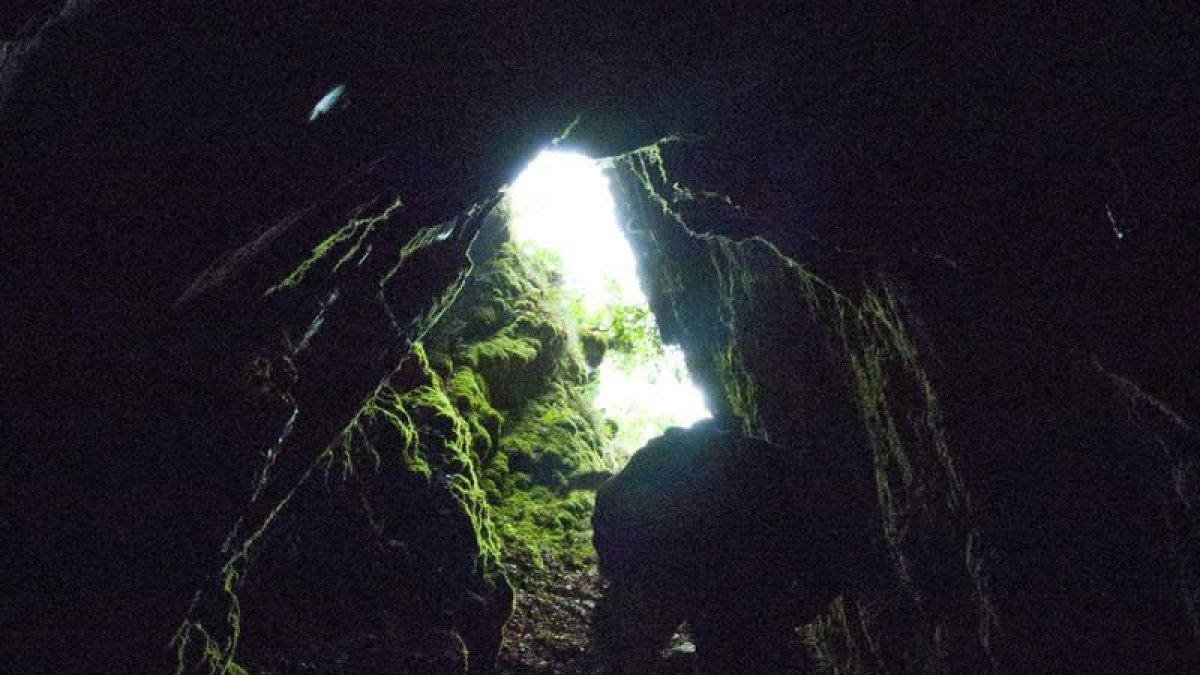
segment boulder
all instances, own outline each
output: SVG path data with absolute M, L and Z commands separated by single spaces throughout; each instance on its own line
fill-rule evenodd
M 647 671 L 675 628 L 686 619 L 694 628 L 701 672 L 781 672 L 794 626 L 810 619 L 839 595 L 870 585 L 884 561 L 861 488 L 846 478 L 850 457 L 780 446 L 720 428 L 715 422 L 703 422 L 690 429 L 672 428 L 637 452 L 624 470 L 599 488 L 593 522 L 601 572 L 611 583 L 595 622 L 597 649 L 615 672 L 632 673 Z

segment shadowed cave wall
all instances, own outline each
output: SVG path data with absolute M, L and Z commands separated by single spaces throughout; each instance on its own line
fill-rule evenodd
M 1142 11 L 960 17 L 913 8 L 877 13 L 764 12 L 730 24 L 721 15 L 665 9 L 640 17 L 509 11 L 313 13 L 177 9 L 138 14 L 115 3 L 75 3 L 7 43 L 2 64 L 4 320 L 4 628 L 8 661 L 24 672 L 169 671 L 168 643 L 193 598 L 218 659 L 233 630 L 225 584 L 247 584 L 245 640 L 254 637 L 254 566 L 245 566 L 263 523 L 299 518 L 316 532 L 335 530 L 363 551 L 383 541 L 360 507 L 374 497 L 325 454 L 390 372 L 398 397 L 425 387 L 413 421 L 430 474 L 467 475 L 454 445 L 486 456 L 487 409 L 464 415 L 445 387 L 467 354 L 419 362 L 411 345 L 454 317 L 449 300 L 469 290 L 465 253 L 491 213 L 497 185 L 580 113 L 572 142 L 614 156 L 676 131 L 705 135 L 649 147 L 618 160 L 612 174 L 663 334 L 687 347 L 690 365 L 725 415 L 750 432 L 812 452 L 844 452 L 890 565 L 876 595 L 837 603 L 803 630 L 814 666 L 826 672 L 1189 672 L 1197 661 L 1196 366 L 1197 164 L 1194 16 Z M 424 513 L 445 526 L 447 563 L 464 592 L 453 601 L 395 598 L 394 605 L 430 608 L 460 635 L 428 643 L 453 652 L 471 629 L 453 618 L 503 601 L 503 586 L 476 567 L 480 537 L 462 509 L 489 480 L 485 470 L 456 492 L 396 473 L 401 513 Z M 330 124 L 306 124 L 312 101 L 343 79 L 356 99 Z M 330 602 L 376 581 L 369 569 L 330 588 Z M 410 443 L 403 424 L 375 441 L 397 454 Z M 324 466 L 334 466 L 331 492 L 293 493 L 295 485 L 325 485 Z M 296 546 L 317 561 L 339 558 L 318 546 Z M 570 470 L 542 474 L 552 496 Z M 382 548 L 382 569 L 409 555 Z

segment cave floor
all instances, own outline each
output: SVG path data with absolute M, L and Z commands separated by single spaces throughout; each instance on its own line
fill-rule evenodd
M 591 616 L 602 591 L 602 582 L 594 564 L 585 563 L 548 561 L 541 565 L 515 565 L 507 571 L 518 586 L 513 614 L 505 628 L 504 641 L 499 658 L 499 670 L 502 675 L 582 675 L 587 672 L 586 656 Z
M 588 675 L 593 672 L 588 653 L 592 613 L 603 592 L 604 584 L 593 562 L 545 560 L 542 565 L 518 564 L 509 565 L 507 571 L 518 587 L 513 615 L 505 627 L 504 640 L 498 660 L 498 675 Z M 685 675 L 693 671 L 692 648 L 689 637 L 684 632 L 677 634 L 666 649 L 656 675 Z

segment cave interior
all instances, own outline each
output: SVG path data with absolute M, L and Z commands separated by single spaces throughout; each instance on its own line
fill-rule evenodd
M 397 8 L 393 3 L 171 3 L 151 10 L 113 1 L 33 2 L 0 36 L 0 207 L 4 445 L 0 469 L 0 661 L 14 673 L 338 674 L 967 673 L 1191 673 L 1200 670 L 1200 273 L 1200 126 L 1200 16 L 1184 7 L 953 11 L 937 7 L 711 10 L 667 2 L 635 12 L 531 3 Z M 560 181 L 524 205 L 525 169 L 561 159 L 541 173 L 557 179 L 584 165 L 610 201 L 595 202 Z M 541 229 L 582 248 L 564 253 L 530 244 L 521 218 L 555 200 Z M 615 262 L 589 234 L 600 211 L 629 249 Z M 636 628 L 658 622 L 645 662 L 634 662 Z M 610 276 L 582 292 L 571 275 L 590 267 Z

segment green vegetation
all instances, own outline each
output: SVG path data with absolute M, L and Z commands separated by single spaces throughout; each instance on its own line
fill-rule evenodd
M 655 357 L 661 356 L 664 348 L 652 315 L 648 307 L 636 305 L 608 304 L 592 315 L 584 314 L 581 310 L 579 323 L 590 328 L 591 332 L 602 337 L 607 347 L 616 357 L 630 361 L 631 365 L 644 363 Z
M 308 480 L 322 460 L 318 460 L 307 467 L 302 476 L 277 500 L 262 499 L 261 480 L 249 507 L 266 506 L 267 510 L 258 526 L 239 541 L 238 534 L 247 519 L 239 519 L 222 548 L 228 557 L 217 575 L 220 591 L 216 597 L 208 597 L 203 588 L 194 595 L 187 617 L 172 638 L 171 643 L 176 655 L 176 675 L 187 673 L 211 675 L 247 675 L 246 670 L 236 663 L 235 658 L 242 631 L 241 605 L 238 590 L 246 575 L 254 548 L 266 534 L 279 515 Z M 219 623 L 206 627 L 200 616 L 220 617 Z
M 327 482 L 382 468 L 383 462 L 398 461 L 411 472 L 431 478 L 439 470 L 445 473 L 445 485 L 469 517 L 475 531 L 481 567 L 494 570 L 500 550 L 487 513 L 487 502 L 478 477 L 477 449 L 486 446 L 498 432 L 497 413 L 480 407 L 464 417 L 449 397 L 471 393 L 462 380 L 449 390 L 433 371 L 419 343 L 400 368 L 407 380 L 385 382 L 372 394 L 335 442 L 314 459 L 292 458 L 287 467 L 276 466 L 277 452 L 268 452 L 248 505 L 229 533 L 221 550 L 225 560 L 210 584 L 196 592 L 186 617 L 172 638 L 177 674 L 240 675 L 246 672 L 235 659 L 243 628 L 239 593 L 260 543 L 272 533 L 273 524 L 313 476 L 323 473 Z M 263 294 L 269 295 L 301 285 L 321 270 L 325 275 L 346 274 L 342 267 L 359 257 L 372 234 L 387 223 L 404 204 L 398 199 L 381 212 L 371 217 L 354 218 L 316 246 L 290 274 Z M 382 286 L 411 255 L 437 242 L 445 227 L 421 228 L 398 253 L 398 261 L 380 282 Z M 466 274 L 460 271 L 459 276 L 434 302 L 429 312 L 415 321 L 420 336 L 455 300 Z
M 353 219 L 314 247 L 307 258 L 281 281 L 267 290 L 264 295 L 270 295 L 278 291 L 294 287 L 300 284 L 314 268 L 321 264 L 330 265 L 327 274 L 337 273 L 344 264 L 354 259 L 361 249 L 364 242 L 376 228 L 388 221 L 396 210 L 402 208 L 404 203 L 397 199 L 382 212 L 370 217 Z M 339 251 L 336 261 L 332 261 L 333 257 Z
M 392 380 L 402 379 L 411 385 L 400 391 L 390 382 L 383 385 L 372 395 L 344 432 L 340 440 L 325 454 L 327 475 L 330 467 L 340 466 L 344 476 L 357 472 L 362 455 L 369 458 L 377 470 L 381 461 L 394 461 L 383 457 L 375 442 L 378 436 L 401 439 L 396 457 L 408 470 L 431 478 L 435 472 L 446 476 L 446 485 L 472 522 L 481 563 L 487 570 L 499 560 L 500 549 L 489 514 L 489 505 L 480 483 L 478 447 L 489 438 L 482 417 L 491 407 L 468 397 L 471 392 L 462 388 L 452 390 L 432 368 L 422 345 L 418 343 Z M 399 434 L 381 434 L 380 425 Z M 459 401 L 451 400 L 451 391 Z
M 496 533 L 502 562 L 540 566 L 547 560 L 582 560 L 592 555 L 590 541 L 591 494 L 568 490 L 569 476 L 603 468 L 604 425 L 593 410 L 593 396 L 581 345 L 570 319 L 563 313 L 551 256 L 527 256 L 506 243 L 492 259 L 479 265 L 459 299 L 425 341 L 431 358 L 447 383 L 451 401 L 478 439 L 473 452 L 482 476 L 480 483 L 488 508 L 489 528 Z
M 516 482 L 511 484 L 507 496 L 503 497 L 497 513 L 499 535 L 504 545 L 505 559 L 510 565 L 527 566 L 544 569 L 548 563 L 567 566 L 593 560 L 595 555 L 592 545 L 590 520 L 594 499 L 591 493 L 576 491 L 564 494 L 541 485 L 523 488 Z

